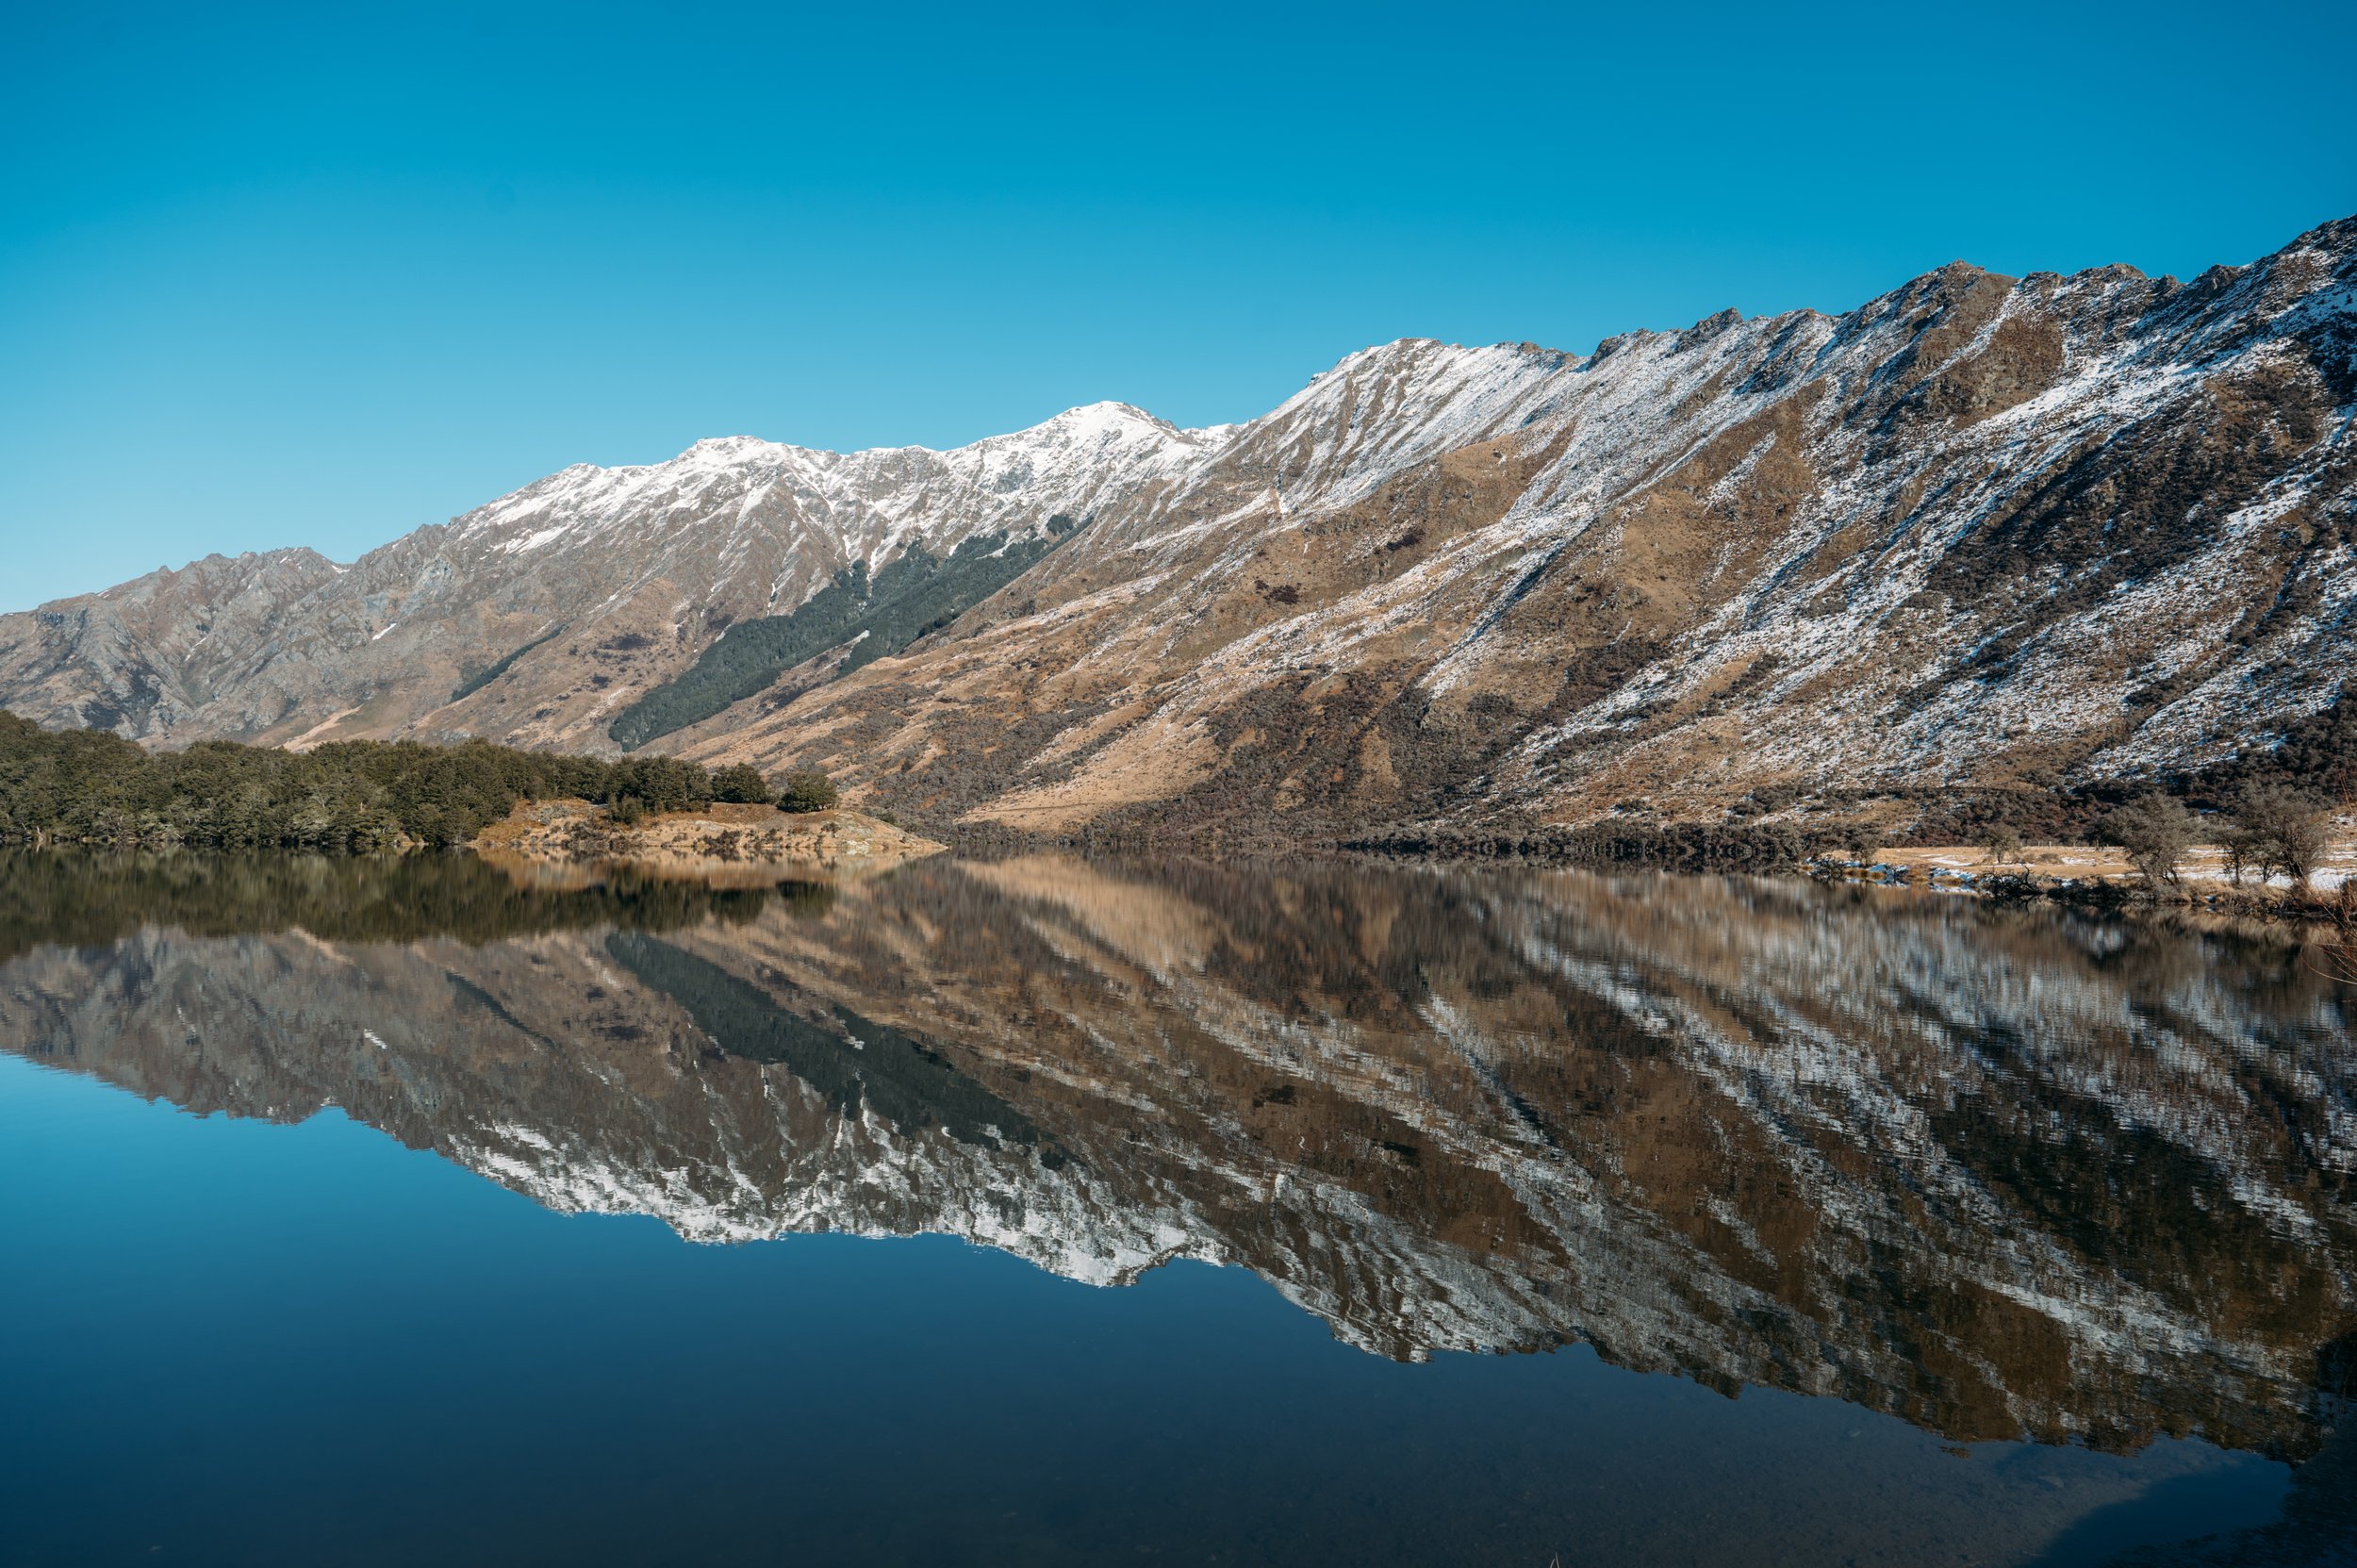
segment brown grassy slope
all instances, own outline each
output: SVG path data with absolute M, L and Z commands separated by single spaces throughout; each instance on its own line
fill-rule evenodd
M 1242 436 L 1153 515 L 1109 520 L 910 653 L 814 691 L 751 701 L 673 743 L 694 758 L 829 767 L 862 799 L 933 822 L 963 820 L 1061 833 L 1137 829 L 1312 835 L 1397 820 L 1591 822 L 1632 797 L 1671 818 L 1712 819 L 1762 787 L 1848 792 L 1930 786 L 2045 789 L 2057 781 L 2131 780 L 2230 755 L 2331 701 L 2357 657 L 2357 443 L 2334 410 L 2357 404 L 2346 288 L 2357 275 L 2357 222 L 2332 225 L 2257 265 L 2182 285 L 2120 270 L 2013 280 L 1952 266 L 1839 319 L 1803 314 L 1610 341 L 1585 362 L 1529 348 L 1402 344 L 1359 356 Z

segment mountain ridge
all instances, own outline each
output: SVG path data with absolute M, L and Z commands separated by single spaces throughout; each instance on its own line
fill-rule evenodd
M 2357 220 L 2337 220 L 2250 265 L 2157 281 L 2125 266 L 2012 278 L 1954 262 L 1837 316 L 1805 309 L 1608 337 L 1591 355 L 1406 338 L 1351 354 L 1257 420 L 1185 432 L 1127 404 L 1094 404 L 945 454 L 913 446 L 838 454 L 736 437 L 701 441 L 663 465 L 569 469 L 341 567 L 284 552 L 186 586 L 149 578 L 0 619 L 0 702 L 47 724 L 94 722 L 153 744 L 412 734 L 608 751 L 617 715 L 681 679 L 737 623 L 789 617 L 840 575 L 1004 534 L 1009 549 L 1066 519 L 1078 536 L 951 602 L 954 618 L 852 670 L 833 655 L 782 668 L 717 716 L 641 740 L 706 760 L 831 767 L 859 798 L 916 817 L 1052 831 L 1251 820 L 1275 832 L 1326 834 L 1385 821 L 1596 820 L 1629 800 L 1668 817 L 1724 815 L 1767 785 L 1811 794 L 2137 778 L 2248 751 L 2336 701 L 2350 665 L 2357 476 Z

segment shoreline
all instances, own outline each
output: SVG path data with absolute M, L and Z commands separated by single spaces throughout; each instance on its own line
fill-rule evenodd
M 2150 891 L 2117 851 L 2092 845 L 2027 845 L 2003 861 L 1957 845 L 1889 847 L 1865 859 L 1772 824 L 1640 831 L 1558 826 L 1483 833 L 1403 831 L 1366 836 L 1319 835 L 1271 842 L 1218 834 L 1043 834 L 953 823 L 941 842 L 849 807 L 791 814 L 772 806 L 719 802 L 621 822 L 608 807 L 574 798 L 526 801 L 465 842 L 439 848 L 410 839 L 371 850 L 287 846 L 223 847 L 117 840 L 8 839 L 0 850 L 33 854 L 77 853 L 403 860 L 438 852 L 470 855 L 533 891 L 592 889 L 617 874 L 731 890 L 858 880 L 939 854 L 984 861 L 1042 850 L 1111 860 L 1172 855 L 1211 860 L 1362 859 L 1382 864 L 1570 869 L 1614 877 L 1637 873 L 1786 877 L 1831 885 L 1968 897 L 2003 904 L 2042 903 L 2097 913 L 2158 912 L 2301 932 L 2303 940 L 2345 943 L 2357 896 L 2357 838 L 2338 839 L 2310 888 L 2228 880 L 2216 846 L 2200 846 L 2186 857 L 2184 882 Z

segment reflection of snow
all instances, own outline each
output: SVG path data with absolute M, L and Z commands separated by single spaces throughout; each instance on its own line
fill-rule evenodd
M 825 922 L 780 919 L 666 936 L 823 1020 L 832 1005 L 925 1035 L 1038 1131 L 972 1142 L 838 1104 L 783 1068 L 727 1056 L 678 1005 L 614 970 L 598 937 L 564 933 L 511 943 L 324 949 L 296 935 L 206 942 L 152 932 L 110 952 L 41 951 L 9 966 L 0 1002 L 7 1038 L 66 1040 L 88 1069 L 242 1110 L 332 1103 L 564 1213 L 651 1214 L 699 1243 L 814 1232 L 954 1235 L 1093 1285 L 1123 1285 L 1171 1258 L 1250 1267 L 1351 1344 L 1393 1356 L 1591 1341 L 1622 1362 L 1854 1397 L 1920 1395 L 1907 1332 L 1935 1334 L 2010 1420 L 2079 1433 L 2199 1405 L 2256 1424 L 2292 1420 L 2314 1358 L 2229 1282 L 2184 1279 L 2179 1262 L 2126 1235 L 2093 1257 L 2017 1186 L 2041 1166 L 2102 1176 L 2102 1149 L 2134 1147 L 2225 1235 L 2299 1247 L 2287 1288 L 2351 1299 L 2351 1218 L 2333 1197 L 2357 1168 L 2357 1063 L 2332 994 L 2207 958 L 2198 939 L 1916 901 L 1854 904 L 1805 884 L 1409 875 L 1338 900 L 1251 888 L 1271 927 L 1247 955 L 1211 909 L 1171 891 L 1045 860 L 917 876 L 849 891 Z M 2058 1347 L 2056 1368 L 2031 1376 L 1920 1303 L 2010 1302 Z M 1333 998 L 1290 982 L 1304 973 L 1343 980 Z M 453 979 L 500 1009 L 453 1003 Z M 1256 1098 L 1281 1081 L 1282 1115 Z

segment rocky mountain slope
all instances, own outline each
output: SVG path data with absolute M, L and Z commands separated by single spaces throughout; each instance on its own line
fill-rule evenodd
M 570 747 L 642 743 L 707 759 L 831 767 L 860 800 L 937 823 L 965 818 L 1064 834 L 1092 825 L 1327 832 L 1397 821 L 1588 821 L 1624 808 L 1709 818 L 1753 796 L 2133 778 L 2247 751 L 2339 699 L 2357 658 L 2357 219 L 2323 226 L 2260 262 L 2180 282 L 2118 268 L 2012 279 L 1953 264 L 1838 317 L 1805 311 L 1610 338 L 1590 355 L 1403 340 L 1354 355 L 1260 420 L 1189 433 L 1108 404 L 955 453 L 813 454 L 754 442 L 709 443 L 650 470 L 570 470 L 446 527 L 423 530 L 342 571 L 304 553 L 215 563 L 0 620 L 0 701 L 52 723 L 101 722 L 153 740 L 463 733 Z M 1033 540 L 1014 579 L 863 620 L 867 581 L 919 544 L 932 562 L 972 538 L 997 553 Z
M 1044 857 L 980 866 L 931 860 L 821 901 L 654 932 L 565 929 L 472 947 L 453 940 L 329 944 L 302 931 L 201 938 L 151 929 L 108 944 L 39 947 L 0 966 L 0 1047 L 198 1110 L 301 1120 L 327 1104 L 565 1212 L 654 1213 L 695 1241 L 747 1241 L 800 1231 L 958 1234 L 1094 1284 L 1118 1285 L 1174 1257 L 1250 1268 L 1348 1342 L 1394 1358 L 1590 1343 L 1624 1365 L 1841 1396 L 1966 1441 L 2017 1436 L 2128 1447 L 2166 1431 L 2298 1456 L 2315 1445 L 2357 1329 L 2357 1124 L 2345 1002 L 2285 950 L 1926 900 L 1875 902 L 1804 884 L 1200 867 L 1142 875 Z
M 214 737 L 297 745 L 364 736 L 477 734 L 518 744 L 612 751 L 606 730 L 631 700 L 677 674 L 734 624 L 801 605 L 840 575 L 877 573 L 915 550 L 946 558 L 964 544 L 991 553 L 1053 544 L 1081 520 L 1162 487 L 1215 433 L 1181 433 L 1125 405 L 1075 408 L 1033 429 L 946 453 L 915 448 L 839 454 L 744 438 L 701 441 L 670 462 L 638 468 L 566 470 L 450 522 L 422 528 L 343 568 L 305 550 L 206 561 L 0 619 L 0 698 L 9 709 L 51 725 L 89 724 L 164 746 Z

